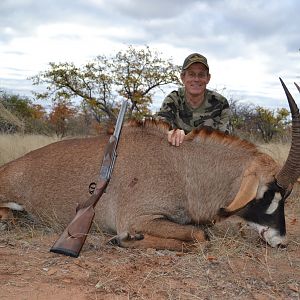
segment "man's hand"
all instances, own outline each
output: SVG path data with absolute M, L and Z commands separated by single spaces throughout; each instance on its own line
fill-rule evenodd
M 173 129 L 168 132 L 168 142 L 172 144 L 170 145 L 176 146 L 180 146 L 180 143 L 181 145 L 184 139 L 185 135 L 185 134 L 184 130 L 178 129 Z

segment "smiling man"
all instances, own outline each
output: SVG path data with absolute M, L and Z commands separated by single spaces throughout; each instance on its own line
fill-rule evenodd
M 227 99 L 218 93 L 205 88 L 209 82 L 211 77 L 207 60 L 203 55 L 197 53 L 193 53 L 184 60 L 181 73 L 181 79 L 184 86 L 175 91 L 171 92 L 164 100 L 161 108 L 158 114 L 158 118 L 163 119 L 170 124 L 170 130 L 168 133 L 168 141 L 175 146 L 179 146 L 183 141 L 186 134 L 194 129 L 206 126 L 228 133 L 229 131 L 229 105 Z

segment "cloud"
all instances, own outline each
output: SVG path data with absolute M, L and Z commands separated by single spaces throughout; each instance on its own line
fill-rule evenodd
M 146 0 L 110 0 L 110 9 L 115 12 L 119 15 L 129 17 L 133 20 L 137 20 L 143 22 L 151 20 L 160 20 L 173 19 L 181 16 L 182 12 L 187 11 L 192 9 L 193 3 L 194 5 L 199 1 L 195 0 L 185 0 L 184 3 L 180 0 L 163 0 L 165 1 L 158 0 L 154 0 L 150 1 Z
M 211 88 L 225 87 L 234 93 L 239 93 L 242 97 L 250 99 L 259 98 L 271 104 L 277 99 L 282 99 L 281 88 L 278 80 L 279 76 L 283 77 L 289 86 L 293 86 L 293 81 L 299 80 L 300 58 L 298 0 L 279 1 L 275 0 L 271 3 L 263 0 L 244 1 L 230 0 L 187 0 L 183 2 L 179 0 L 107 0 L 45 0 L 41 1 L 29 0 L 2 0 L 0 4 L 0 85 L 13 90 L 21 86 L 26 90 L 25 78 L 46 69 L 49 62 L 73 61 L 77 64 L 83 64 L 100 54 L 111 55 L 131 44 L 135 46 L 149 45 L 159 51 L 167 58 L 172 57 L 176 64 L 181 64 L 186 56 L 192 52 L 200 52 L 208 57 L 212 73 Z M 30 81 L 26 89 L 31 91 Z M 11 82 L 16 78 L 15 85 Z M 19 85 L 21 79 L 25 80 Z

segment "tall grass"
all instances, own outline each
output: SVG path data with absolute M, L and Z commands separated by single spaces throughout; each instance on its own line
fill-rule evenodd
M 287 157 L 290 149 L 290 143 L 270 143 L 268 144 L 259 144 L 258 147 L 262 152 L 266 153 L 272 157 L 275 161 L 281 165 L 283 165 L 286 160 Z
M 50 137 L 42 135 L 24 135 L 12 134 L 14 135 L 6 134 L 0 134 L 0 166 L 23 155 L 31 151 L 44 146 L 59 140 L 57 137 Z

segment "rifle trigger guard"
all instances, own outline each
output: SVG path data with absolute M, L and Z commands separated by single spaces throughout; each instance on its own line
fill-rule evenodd
M 97 183 L 93 182 L 89 184 L 89 193 L 92 194 L 93 194 L 96 187 L 96 184 Z

